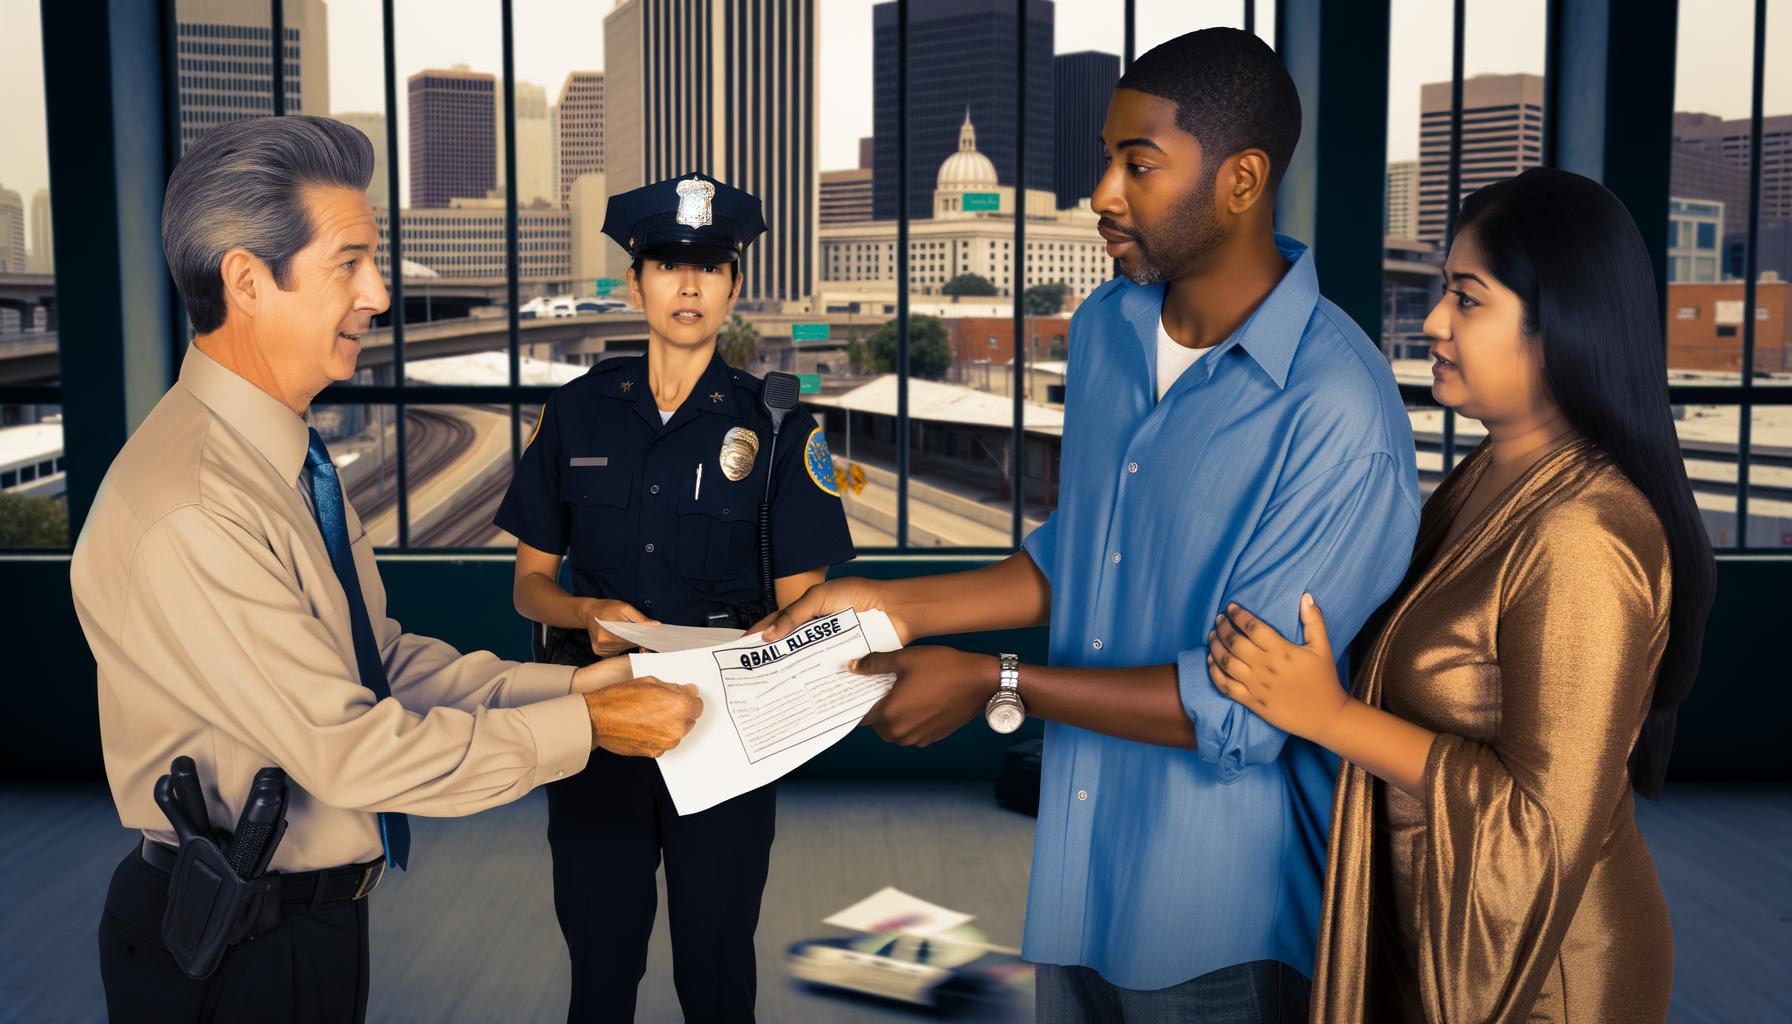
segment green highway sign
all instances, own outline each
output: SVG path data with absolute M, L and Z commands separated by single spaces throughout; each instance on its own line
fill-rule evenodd
M 791 328 L 792 332 L 791 337 L 793 343 L 808 341 L 830 341 L 830 325 L 825 322 L 821 323 L 793 323 Z
M 1000 204 L 1000 193 L 984 192 L 966 192 L 963 197 L 963 209 L 968 212 L 983 211 L 998 211 Z
M 818 394 L 821 389 L 820 377 L 819 373 L 805 373 L 797 375 L 800 383 L 800 394 Z
M 596 294 L 600 296 L 608 296 L 611 291 L 622 287 L 624 283 L 623 279 L 604 277 L 596 279 L 595 284 Z

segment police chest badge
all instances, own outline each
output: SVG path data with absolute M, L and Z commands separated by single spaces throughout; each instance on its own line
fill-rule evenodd
M 833 496 L 838 497 L 840 492 L 835 476 L 834 467 L 823 429 L 818 426 L 810 434 L 805 445 L 804 458 L 805 466 L 809 476 L 818 488 Z
M 712 205 L 715 189 L 712 183 L 696 178 L 679 181 L 675 188 L 678 198 L 676 222 L 689 228 L 699 228 L 712 225 Z
M 719 462 L 727 479 L 733 482 L 741 481 L 751 473 L 759 448 L 759 437 L 754 431 L 743 427 L 735 427 L 726 432 L 719 455 Z

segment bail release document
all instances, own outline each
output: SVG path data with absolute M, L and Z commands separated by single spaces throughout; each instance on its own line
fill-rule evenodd
M 779 779 L 841 739 L 890 688 L 894 675 L 858 675 L 847 664 L 874 651 L 895 651 L 903 646 L 886 614 L 876 610 L 858 613 L 849 609 L 815 619 L 772 644 L 761 643 L 757 634 L 699 649 L 629 655 L 635 676 L 653 676 L 667 683 L 695 684 L 704 703 L 704 712 L 680 745 L 656 759 L 680 816 L 695 813 Z M 625 638 L 652 647 L 650 631 L 636 626 Z

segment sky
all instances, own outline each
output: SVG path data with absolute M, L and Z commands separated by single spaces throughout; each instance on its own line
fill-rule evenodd
M 820 166 L 824 169 L 857 165 L 857 140 L 872 130 L 871 0 L 818 0 Z M 34 191 L 48 186 L 38 0 L 0 0 L 0 94 L 10 98 L 0 111 L 0 186 L 20 192 L 28 209 Z M 1676 108 L 1740 118 L 1748 115 L 1753 0 L 1701 0 L 1683 3 L 1676 77 Z M 395 0 L 400 144 L 407 138 L 403 79 L 419 69 L 461 63 L 499 75 L 502 69 L 499 0 Z M 1415 158 L 1420 84 L 1447 79 L 1450 69 L 1451 0 L 1391 0 L 1388 159 Z M 569 71 L 603 67 L 603 17 L 614 7 L 612 0 L 513 0 L 517 79 L 545 86 L 551 103 Z M 383 43 L 379 0 L 328 0 L 332 112 L 381 110 Z M 1465 73 L 1544 72 L 1544 0 L 1467 0 L 1465 35 Z M 1136 0 L 1139 50 L 1184 31 L 1220 24 L 1242 25 L 1242 0 Z M 1057 0 L 1055 51 L 1094 49 L 1120 53 L 1124 31 L 1112 0 Z M 1769 0 L 1766 112 L 1792 112 L 1792 0 Z M 1274 0 L 1264 0 L 1259 9 L 1259 30 L 1268 35 Z

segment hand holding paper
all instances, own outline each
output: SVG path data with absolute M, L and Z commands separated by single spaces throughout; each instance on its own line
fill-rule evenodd
M 840 740 L 888 690 L 895 677 L 854 673 L 847 665 L 876 651 L 896 651 L 902 646 L 887 616 L 878 610 L 861 613 L 845 610 L 804 623 L 775 642 L 763 643 L 758 633 L 709 647 L 629 656 L 632 673 L 695 685 L 708 710 L 676 749 L 659 758 L 661 772 L 680 814 L 694 813 L 778 779 Z

